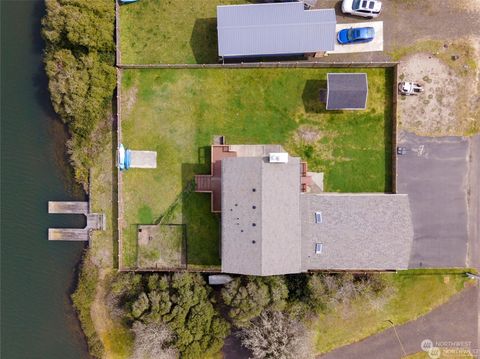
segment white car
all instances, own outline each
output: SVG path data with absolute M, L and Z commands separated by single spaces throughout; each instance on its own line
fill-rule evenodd
M 378 17 L 380 13 L 382 7 L 382 3 L 377 0 L 343 0 L 342 5 L 342 12 L 348 14 L 364 17 L 371 18 Z

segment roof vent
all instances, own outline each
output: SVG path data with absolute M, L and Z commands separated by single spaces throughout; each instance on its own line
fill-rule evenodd
M 272 163 L 288 163 L 288 153 L 270 153 L 269 156 L 269 162 Z
M 322 213 L 320 211 L 316 211 L 318 212 L 315 212 L 315 223 L 319 224 L 323 222 Z
M 321 243 L 316 243 L 315 246 L 315 253 L 318 254 L 322 254 L 323 246 L 323 244 Z

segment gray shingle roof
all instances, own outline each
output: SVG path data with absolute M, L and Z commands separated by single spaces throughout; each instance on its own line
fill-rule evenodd
M 303 2 L 292 2 L 288 3 L 260 4 L 217 6 L 218 54 L 223 57 L 233 57 L 271 55 L 299 54 L 322 51 L 329 51 L 334 50 L 336 22 L 334 9 L 304 10 Z
M 326 109 L 329 110 L 357 109 L 365 109 L 368 95 L 368 85 L 367 74 L 363 73 L 329 73 L 327 76 L 327 98 Z
M 413 231 L 408 195 L 382 194 L 340 194 L 327 193 L 323 194 L 300 194 L 302 238 L 302 270 L 321 270 L 325 269 L 350 270 L 374 270 L 407 269 L 413 240 Z M 315 254 L 315 243 L 322 243 L 322 254 Z M 321 212 L 322 223 L 315 223 L 315 212 Z
M 293 273 L 299 273 L 301 269 L 301 248 L 300 244 L 301 232 L 299 209 L 300 175 L 300 158 L 289 157 L 289 162 L 276 164 L 268 162 L 268 158 L 262 157 L 237 157 L 224 159 L 222 163 L 222 272 L 255 275 L 271 275 Z

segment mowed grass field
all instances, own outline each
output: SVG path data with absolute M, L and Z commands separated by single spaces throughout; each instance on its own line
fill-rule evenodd
M 356 192 L 382 192 L 391 190 L 391 95 L 393 72 L 389 69 L 164 69 L 124 70 L 122 74 L 122 127 L 123 145 L 134 150 L 157 150 L 157 169 L 131 169 L 123 174 L 124 225 L 123 238 L 124 265 L 130 267 L 136 264 L 136 224 L 158 223 L 163 216 L 168 216 L 168 223 L 183 223 L 187 225 L 187 261 L 190 266 L 219 266 L 219 217 L 210 213 L 210 195 L 190 191 L 194 174 L 210 173 L 209 148 L 214 135 L 224 135 L 229 144 L 282 144 L 291 154 L 299 156 L 308 161 L 310 170 L 325 172 L 325 191 Z M 318 98 L 320 89 L 326 86 L 326 73 L 331 72 L 350 72 L 367 72 L 369 83 L 367 111 L 327 111 Z
M 247 0 L 203 0 L 199 1 L 183 0 L 142 0 L 135 3 L 120 6 L 120 38 L 121 60 L 123 64 L 174 63 L 217 63 L 217 36 L 216 9 L 217 5 L 223 5 L 247 3 Z

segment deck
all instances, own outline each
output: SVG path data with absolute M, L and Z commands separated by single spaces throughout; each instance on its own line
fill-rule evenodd
M 237 153 L 231 150 L 229 145 L 212 145 L 211 150 L 211 173 L 208 175 L 195 175 L 195 191 L 198 192 L 211 193 L 211 211 L 214 213 L 221 213 L 221 163 L 224 158 L 233 157 L 237 157 Z
M 195 175 L 195 192 L 211 193 L 211 211 L 214 213 L 221 213 L 221 188 L 222 160 L 231 157 L 255 157 L 265 155 L 269 152 L 280 151 L 284 150 L 277 145 L 224 145 L 226 144 L 218 145 L 215 144 L 211 146 L 211 173 L 207 175 Z M 300 164 L 300 176 L 301 180 L 300 189 L 301 192 L 307 192 L 308 188 L 312 185 L 312 177 L 308 173 L 308 167 L 307 163 L 302 161 Z

